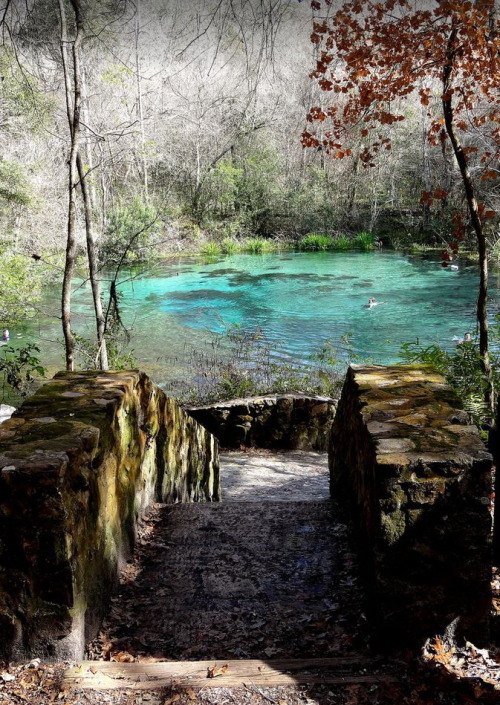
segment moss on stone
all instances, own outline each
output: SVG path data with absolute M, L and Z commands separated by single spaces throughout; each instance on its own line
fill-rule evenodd
M 83 654 L 64 650 L 84 643 L 83 629 L 96 628 L 116 577 L 118 565 L 122 562 L 134 543 L 137 520 L 153 500 L 160 499 L 158 473 L 164 474 L 167 465 L 155 461 L 162 455 L 169 459 L 169 488 L 182 501 L 219 498 L 217 448 L 203 429 L 160 390 L 141 372 L 87 373 L 62 373 L 42 388 L 19 409 L 10 423 L 11 434 L 0 439 L 0 538 L 3 544 L 0 559 L 0 578 L 6 565 L 10 570 L 9 582 L 0 581 L 0 604 L 9 602 L 20 616 L 18 644 L 27 658 L 53 637 L 53 653 L 61 658 L 80 658 Z M 0 650 L 8 657 L 14 647 L 13 637 L 0 645 Z
M 419 366 L 410 367 L 359 366 L 349 369 L 332 429 L 330 453 L 331 487 L 337 494 L 350 502 L 367 553 L 366 563 L 370 571 L 373 604 L 377 605 L 372 614 L 379 635 L 389 633 L 407 643 L 409 636 L 421 639 L 432 633 L 440 633 L 458 616 L 461 628 L 481 629 L 488 620 L 489 604 L 484 598 L 490 588 L 487 571 L 478 569 L 479 565 L 489 565 L 491 517 L 479 498 L 484 497 L 487 505 L 491 480 L 491 460 L 475 427 L 468 425 L 468 419 L 442 377 L 429 367 Z M 419 605 L 418 613 L 413 609 L 417 598 Z
M 380 531 L 382 539 L 387 546 L 389 547 L 395 544 L 404 535 L 406 528 L 406 515 L 404 511 L 398 510 L 388 513 L 382 513 L 380 517 Z

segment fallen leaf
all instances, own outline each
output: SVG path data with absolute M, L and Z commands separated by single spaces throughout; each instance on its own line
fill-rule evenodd
M 221 675 L 225 674 L 228 670 L 228 664 L 218 667 L 215 665 L 212 667 L 207 668 L 207 678 L 213 678 L 219 675 Z
M 111 653 L 113 646 L 114 645 L 110 642 L 106 642 L 102 644 L 102 656 L 103 660 L 107 661 L 111 660 Z
M 113 654 L 111 658 L 112 661 L 121 662 L 127 662 L 131 663 L 136 661 L 135 657 L 130 654 L 131 653 L 125 652 L 120 652 Z
M 176 693 L 166 700 L 164 701 L 164 705 L 173 705 L 171 704 L 177 702 L 181 699 L 181 695 L 178 693 Z

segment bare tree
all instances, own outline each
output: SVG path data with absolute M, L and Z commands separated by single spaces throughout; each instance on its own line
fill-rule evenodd
M 61 31 L 60 44 L 64 77 L 67 115 L 70 134 L 70 154 L 68 162 L 69 171 L 68 178 L 68 205 L 66 249 L 61 301 L 62 325 L 65 342 L 65 353 L 66 369 L 70 371 L 74 369 L 74 338 L 71 327 L 71 305 L 72 285 L 76 256 L 76 217 L 77 209 L 76 194 L 78 183 L 77 156 L 80 133 L 80 121 L 81 95 L 79 87 L 79 50 L 82 40 L 82 24 L 77 22 L 75 38 L 72 44 L 73 64 L 73 76 L 74 90 L 71 89 L 71 77 L 69 64 L 68 49 L 69 44 L 67 22 L 64 0 L 58 0 L 59 6 Z
M 91 199 L 86 181 L 86 175 L 80 152 L 82 97 L 81 49 L 84 31 L 81 5 L 80 0 L 70 0 L 74 15 L 75 35 L 73 41 L 69 40 L 66 14 L 64 0 L 58 0 L 61 26 L 61 52 L 64 77 L 67 116 L 70 134 L 70 149 L 68 185 L 69 198 L 68 203 L 67 234 L 66 255 L 62 291 L 62 321 L 66 355 L 66 368 L 71 371 L 74 367 L 74 338 L 71 328 L 71 293 L 76 254 L 76 225 L 77 205 L 76 198 L 77 188 L 81 189 L 84 206 L 87 252 L 97 331 L 98 354 L 100 369 L 108 369 L 108 362 L 105 335 L 105 321 L 102 307 L 96 249 L 93 231 Z M 71 43 L 72 71 L 70 67 L 67 46 Z

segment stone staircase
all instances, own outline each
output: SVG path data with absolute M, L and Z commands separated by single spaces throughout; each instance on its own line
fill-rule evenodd
M 366 643 L 355 559 L 348 544 L 348 530 L 337 509 L 328 499 L 328 479 L 325 454 L 293 453 L 289 454 L 249 453 L 222 454 L 221 467 L 224 502 L 219 503 L 156 505 L 143 530 L 134 559 L 123 571 L 121 584 L 100 638 L 89 647 L 94 658 L 109 658 L 111 653 L 127 653 L 140 658 L 149 656 L 177 660 L 236 659 L 281 659 L 359 656 L 360 643 Z

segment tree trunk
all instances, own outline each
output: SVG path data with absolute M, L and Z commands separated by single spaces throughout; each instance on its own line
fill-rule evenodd
M 109 368 L 106 342 L 105 335 L 105 319 L 102 306 L 100 284 L 98 276 L 98 260 L 93 231 L 92 214 L 92 210 L 89 192 L 87 186 L 85 173 L 80 154 L 77 154 L 77 164 L 84 206 L 85 218 L 87 251 L 89 270 L 89 276 L 92 290 L 97 332 L 98 353 L 96 359 L 99 363 L 99 369 L 106 370 Z
M 143 174 L 144 197 L 147 203 L 149 197 L 149 192 L 148 173 L 146 151 L 146 144 L 144 122 L 144 118 L 141 75 L 141 68 L 139 48 L 140 22 L 140 0 L 137 0 L 135 22 L 135 61 L 137 96 L 137 113 L 139 122 L 141 137 L 141 151 Z
M 73 70 L 72 90 L 67 53 L 67 24 L 63 0 L 59 0 L 61 24 L 61 51 L 63 62 L 67 113 L 71 139 L 71 147 L 69 165 L 69 196 L 67 244 L 62 293 L 62 317 L 66 351 L 66 368 L 71 371 L 74 367 L 74 341 L 71 329 L 71 289 L 76 253 L 75 229 L 76 225 L 76 191 L 79 184 L 82 194 L 85 215 L 86 237 L 90 279 L 93 297 L 97 331 L 99 369 L 108 369 L 108 361 L 105 337 L 105 320 L 102 308 L 100 285 L 98 277 L 97 256 L 93 231 L 91 198 L 79 149 L 80 139 L 82 100 L 82 76 L 80 62 L 80 49 L 83 36 L 83 25 L 80 0 L 71 0 L 75 20 L 76 32 L 72 48 Z
M 349 225 L 357 224 L 358 219 L 357 196 L 357 192 L 359 165 L 359 149 L 355 154 L 352 165 L 351 181 L 347 188 L 347 204 L 346 209 L 349 220 Z
M 443 84 L 442 103 L 445 125 L 461 175 L 472 225 L 474 229 L 478 247 L 480 280 L 477 303 L 477 316 L 479 331 L 479 347 L 481 363 L 481 369 L 485 379 L 485 402 L 489 411 L 493 414 L 494 398 L 492 371 L 489 356 L 487 305 L 488 283 L 488 269 L 486 240 L 475 194 L 474 187 L 464 151 L 458 137 L 455 125 L 452 98 L 452 75 L 454 67 L 454 59 L 457 46 L 457 32 L 456 27 L 452 27 L 448 41 L 447 54 L 447 61 L 443 69 Z
M 429 147 L 428 132 L 429 128 L 427 115 L 427 111 L 424 106 L 422 106 L 421 113 L 422 135 L 422 151 L 421 155 L 422 163 L 422 182 L 425 191 L 430 192 L 431 190 L 431 171 L 429 155 Z M 429 229 L 430 219 L 430 206 L 427 200 L 422 206 L 422 216 L 420 224 L 420 231 L 425 232 Z
M 60 43 L 64 77 L 67 113 L 71 139 L 69 160 L 68 195 L 67 237 L 61 304 L 63 333 L 65 342 L 65 355 L 66 369 L 70 371 L 74 369 L 74 340 L 71 328 L 71 290 L 76 254 L 76 240 L 75 236 L 76 222 L 76 190 L 78 182 L 77 163 L 77 157 L 80 127 L 80 119 L 81 97 L 75 87 L 73 94 L 73 105 L 71 99 L 71 81 L 68 60 L 67 46 L 68 42 L 66 17 L 64 5 L 64 0 L 59 0 L 59 8 L 61 27 L 61 39 Z M 75 76 L 77 72 L 78 52 L 82 40 L 81 26 L 77 25 L 75 39 L 73 43 L 73 67 Z
M 83 65 L 81 75 L 82 111 L 81 110 L 83 124 L 88 126 L 90 123 L 90 114 L 91 110 L 90 105 L 90 101 L 87 89 L 87 72 L 85 67 Z M 92 143 L 87 132 L 87 138 L 85 141 L 85 157 L 88 168 L 88 172 L 94 172 L 94 157 L 92 147 Z M 87 191 L 92 211 L 93 213 L 96 209 L 97 202 L 95 185 L 92 177 L 89 178 L 87 178 Z

